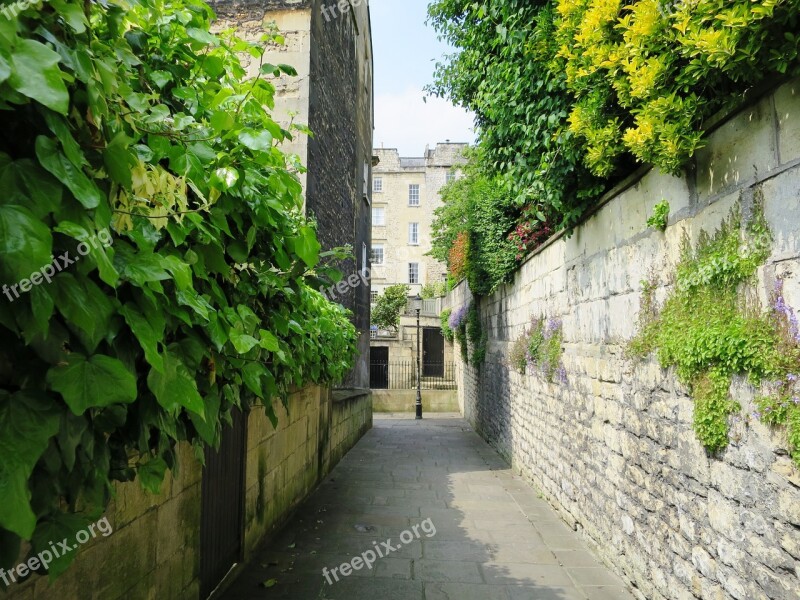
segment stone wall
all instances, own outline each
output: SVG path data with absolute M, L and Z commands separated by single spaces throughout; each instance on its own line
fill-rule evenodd
M 416 390 L 412 389 L 397 390 L 393 389 L 372 390 L 373 398 L 373 411 L 387 413 L 414 413 L 416 404 Z M 421 391 L 423 414 L 432 413 L 459 413 L 458 394 L 456 390 L 434 390 L 426 389 Z
M 775 238 L 772 253 L 753 286 L 764 306 L 777 277 L 784 278 L 787 304 L 800 309 L 800 84 L 794 80 L 721 122 L 682 179 L 651 171 L 632 177 L 607 196 L 604 205 L 569 237 L 555 239 L 523 263 L 512 284 L 479 301 L 483 323 L 490 337 L 487 363 L 478 370 L 458 363 L 460 405 L 469 422 L 521 473 L 535 484 L 569 524 L 581 531 L 606 562 L 630 583 L 641 599 L 797 599 L 800 595 L 800 474 L 787 457 L 785 437 L 752 418 L 754 390 L 741 381 L 732 390 L 744 409 L 733 427 L 730 446 L 717 456 L 709 457 L 692 431 L 693 402 L 672 372 L 662 370 L 655 361 L 633 362 L 625 359 L 622 350 L 635 333 L 642 281 L 655 274 L 658 284 L 657 299 L 665 297 L 684 233 L 696 242 L 702 229 L 712 233 L 737 202 L 747 211 L 755 196 L 763 194 L 765 214 Z M 537 374 L 520 375 L 507 366 L 508 350 L 533 316 L 562 318 L 567 384 L 550 384 Z M 645 221 L 662 198 L 669 201 L 672 211 L 666 233 L 648 230 Z M 469 291 L 463 284 L 450 295 L 453 308 L 469 301 Z
M 315 0 L 312 4 L 310 73 L 309 126 L 314 133 L 308 147 L 308 173 L 307 208 L 319 221 L 319 237 L 324 250 L 347 245 L 352 246 L 355 257 L 337 266 L 346 276 L 369 269 L 371 218 L 370 201 L 374 118 L 373 105 L 373 64 L 371 28 L 367 2 L 350 2 L 347 12 L 339 12 L 344 3 L 331 0 Z M 370 285 L 360 285 L 350 289 L 336 300 L 352 311 L 355 326 L 359 333 L 358 347 L 359 359 L 343 385 L 354 388 L 368 388 L 369 382 Z
M 143 599 L 172 600 L 199 600 L 200 533 L 202 468 L 187 444 L 179 446 L 180 468 L 177 474 L 168 473 L 159 496 L 149 494 L 136 482 L 116 485 L 116 494 L 105 515 L 114 531 L 107 537 L 99 536 L 81 548 L 71 568 L 51 585 L 45 577 L 33 576 L 8 588 L 5 598 L 17 600 L 96 598 L 104 600 Z M 257 546 L 284 523 L 296 507 L 372 425 L 371 399 L 368 392 L 341 394 L 317 387 L 308 387 L 295 392 L 288 401 L 288 411 L 278 405 L 279 423 L 274 429 L 262 410 L 253 409 L 248 418 L 244 538 L 245 561 L 249 560 Z

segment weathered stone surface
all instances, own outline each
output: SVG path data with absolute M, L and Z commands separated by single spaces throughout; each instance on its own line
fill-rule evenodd
M 636 329 L 641 279 L 655 277 L 657 301 L 664 302 L 684 235 L 696 243 L 702 231 L 713 232 L 737 202 L 747 203 L 763 195 L 764 211 L 774 235 L 774 251 L 753 284 L 754 295 L 767 304 L 776 277 L 783 277 L 787 304 L 800 309 L 800 104 L 797 98 L 799 81 L 792 81 L 715 130 L 686 177 L 678 180 L 651 171 L 575 230 L 571 238 L 557 241 L 523 263 L 512 284 L 479 301 L 484 322 L 505 324 L 502 332 L 489 327 L 488 360 L 480 369 L 458 364 L 459 406 L 478 432 L 536 486 L 566 520 L 584 531 L 610 563 L 649 600 L 667 598 L 717 598 L 793 600 L 800 596 L 797 568 L 800 551 L 800 473 L 786 455 L 786 436 L 746 417 L 754 408 L 754 390 L 743 380 L 731 388 L 746 413 L 732 427 L 731 445 L 716 456 L 708 456 L 692 429 L 693 403 L 687 388 L 654 360 L 634 362 L 623 359 L 624 346 Z M 534 314 L 562 319 L 567 384 L 549 384 L 537 376 L 509 372 L 506 353 Z M 646 230 L 645 219 L 661 196 L 671 203 L 670 227 L 662 234 Z M 471 299 L 464 284 L 450 293 L 450 304 L 456 308 Z

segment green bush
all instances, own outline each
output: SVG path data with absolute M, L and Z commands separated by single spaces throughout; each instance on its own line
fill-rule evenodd
M 647 219 L 647 226 L 662 231 L 667 229 L 670 210 L 670 204 L 665 200 L 655 205 L 653 215 Z
M 293 135 L 271 118 L 276 76 L 296 74 L 290 66 L 264 63 L 265 46 L 284 43 L 277 31 L 257 45 L 228 34 L 210 34 L 211 8 L 198 0 L 141 0 L 133 3 L 60 0 L 26 8 L 15 20 L 0 19 L 0 92 L 4 135 L 0 143 L 0 280 L 12 295 L 16 285 L 67 252 L 81 259 L 13 300 L 0 302 L 0 326 L 4 342 L 0 351 L 0 563 L 7 568 L 17 559 L 21 540 L 32 540 L 31 556 L 90 524 L 105 509 L 115 482 L 137 479 L 148 490 L 157 492 L 167 469 L 177 468 L 176 443 L 188 440 L 202 459 L 205 445 L 219 445 L 221 429 L 235 407 L 263 406 L 275 424 L 274 398 L 286 399 L 294 386 L 340 380 L 351 367 L 357 335 L 345 311 L 314 290 L 325 273 L 314 223 L 302 215 L 301 166 L 277 146 Z M 239 56 L 246 53 L 260 67 L 257 78 L 248 80 Z M 51 577 L 63 571 L 76 553 L 65 554 L 50 566 Z M 106 233 L 109 245 L 82 245 Z
M 598 0 L 436 0 L 429 5 L 429 20 L 446 41 L 458 50 L 437 66 L 434 83 L 427 90 L 475 112 L 479 133 L 478 171 L 495 188 L 488 203 L 494 215 L 462 225 L 474 235 L 473 245 L 491 238 L 499 245 L 508 237 L 507 218 L 538 241 L 529 247 L 522 243 L 523 254 L 538 246 L 540 231 L 571 230 L 607 190 L 639 164 L 651 164 L 677 175 L 703 143 L 703 125 L 714 112 L 742 102 L 742 90 L 798 71 L 798 47 L 800 43 L 800 0 L 697 0 L 666 3 L 661 0 L 602 1 Z M 507 275 L 504 252 L 488 248 L 492 260 L 478 259 L 474 266 L 485 271 L 474 276 L 486 290 Z M 442 241 L 450 248 L 456 238 L 447 234 Z
M 467 234 L 466 265 L 463 270 L 472 292 L 477 295 L 488 295 L 500 284 L 509 280 L 517 265 L 517 247 L 508 237 L 516 224 L 515 210 L 496 180 L 491 180 L 479 171 L 477 156 L 473 153 L 462 177 L 448 184 L 442 191 L 443 205 L 436 209 L 432 230 L 433 245 L 430 255 L 447 264 L 451 272 L 456 270 L 452 263 L 453 257 L 451 250 L 456 244 L 460 234 Z
M 372 324 L 381 329 L 388 330 L 398 330 L 401 314 L 405 309 L 408 303 L 408 296 L 411 288 L 407 285 L 399 284 L 387 287 L 379 297 L 372 310 Z

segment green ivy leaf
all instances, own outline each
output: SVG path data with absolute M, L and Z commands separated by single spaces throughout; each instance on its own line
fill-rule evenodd
M 49 228 L 32 214 L 29 209 L 21 206 L 0 204 L 0 268 L 0 275 L 5 283 L 12 284 L 29 277 L 33 273 L 51 262 L 52 246 L 52 237 Z
M 21 39 L 15 46 L 11 56 L 11 63 L 12 71 L 8 81 L 11 87 L 26 96 L 63 115 L 67 114 L 69 106 L 69 95 L 58 65 L 61 59 L 60 55 L 38 41 L 30 39 Z
M 166 473 L 167 465 L 163 458 L 159 457 L 151 457 L 147 462 L 139 466 L 137 472 L 141 486 L 147 491 L 155 495 L 160 494 L 160 488 Z
M 79 202 L 87 209 L 97 208 L 100 203 L 105 200 L 103 195 L 95 183 L 91 180 L 64 155 L 59 151 L 55 142 L 51 139 L 44 136 L 38 136 L 36 140 L 36 154 L 43 167 L 52 174 L 68 188 Z
M 295 253 L 301 258 L 308 268 L 312 268 L 318 263 L 321 246 L 317 238 L 316 233 L 312 227 L 301 227 L 298 237 L 294 238 L 294 245 Z
M 18 392 L 12 396 L 0 392 L 0 454 L 3 458 L 0 464 L 0 527 L 16 534 L 24 539 L 30 539 L 36 526 L 36 517 L 30 506 L 30 493 L 28 482 L 34 467 L 48 446 L 50 439 L 58 433 L 60 422 L 60 412 L 49 398 L 26 392 Z
M 267 350 L 271 352 L 277 352 L 280 350 L 278 338 L 268 331 L 262 329 L 260 332 L 260 341 L 259 343 L 262 348 Z
M 60 393 L 74 414 L 81 415 L 91 408 L 99 408 L 119 403 L 126 404 L 133 402 L 137 396 L 136 379 L 123 363 L 111 357 L 102 355 L 94 355 L 87 360 L 83 355 L 75 353 L 69 355 L 67 363 L 53 368 L 47 373 L 47 379 L 52 388 Z
M 85 32 L 87 23 L 87 19 L 80 4 L 72 3 L 62 0 L 49 0 L 52 5 L 64 20 L 76 33 L 80 34 Z
M 124 133 L 119 133 L 112 139 L 103 152 L 103 160 L 109 174 L 114 181 L 122 185 L 127 189 L 130 189 L 132 184 L 132 168 L 135 163 L 133 154 L 128 150 L 131 140 Z
M 156 331 L 151 321 L 145 318 L 141 313 L 133 304 L 129 302 L 118 311 L 124 316 L 126 322 L 137 339 L 144 352 L 146 361 L 158 372 L 164 373 L 164 362 L 163 358 L 159 352 L 159 343 L 163 338 L 163 331 Z
M 93 353 L 99 343 L 109 333 L 111 317 L 114 311 L 114 306 L 108 296 L 93 282 L 85 276 L 74 276 L 69 273 L 61 273 L 54 280 L 54 289 L 57 308 L 66 319 L 70 327 L 82 333 L 82 340 L 89 352 Z
M 205 419 L 204 405 L 203 400 L 198 391 L 196 380 L 183 363 L 174 353 L 168 350 L 164 352 L 164 369 L 163 374 L 152 368 L 147 380 L 148 387 L 155 396 L 160 405 L 169 412 L 174 412 L 183 407 L 188 411 L 192 412 Z
M 219 421 L 219 413 L 221 402 L 216 388 L 213 388 L 206 396 L 204 400 L 205 419 L 201 418 L 197 414 L 189 412 L 189 416 L 191 421 L 203 441 L 210 445 L 213 445 L 218 442 L 217 435 L 217 424 Z
M 51 545 L 66 539 L 70 541 L 71 552 L 61 553 L 57 557 L 53 554 L 53 559 L 47 568 L 50 581 L 55 580 L 57 576 L 66 571 L 77 556 L 79 547 L 75 539 L 76 534 L 91 525 L 89 519 L 82 515 L 60 513 L 49 517 L 38 524 L 32 539 L 33 555 L 37 554 L 43 550 L 48 550 L 52 553 Z
M 248 148 L 255 151 L 262 151 L 269 150 L 272 146 L 273 137 L 268 131 L 264 130 L 257 132 L 250 130 L 239 133 L 238 139 L 241 143 Z
M 234 347 L 239 354 L 245 354 L 260 343 L 252 336 L 243 333 L 235 329 L 231 329 L 229 333 L 229 337 Z

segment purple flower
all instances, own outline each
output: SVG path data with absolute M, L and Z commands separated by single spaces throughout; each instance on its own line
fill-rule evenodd
M 465 304 L 460 307 L 452 312 L 449 318 L 448 324 L 451 329 L 457 329 L 463 322 L 466 318 L 467 314 L 469 310 L 469 304 Z
M 550 336 L 561 328 L 562 324 L 561 320 L 556 318 L 550 318 L 547 323 L 545 330 L 545 335 L 550 334 Z
M 786 380 L 787 382 L 792 383 L 796 382 L 798 380 L 798 376 L 795 374 L 789 374 L 788 376 L 787 374 Z
M 800 343 L 800 324 L 794 310 L 787 305 L 783 295 L 784 283 L 783 279 L 777 279 L 775 285 L 775 293 L 774 310 L 788 321 L 790 328 L 790 334 L 796 343 Z
M 761 417 L 761 413 L 757 411 L 753 411 L 755 412 L 752 412 L 752 416 L 756 419 L 760 419 Z
M 558 378 L 560 382 L 566 384 L 567 382 L 567 373 L 565 368 L 563 364 L 561 364 L 558 369 L 557 374 Z

